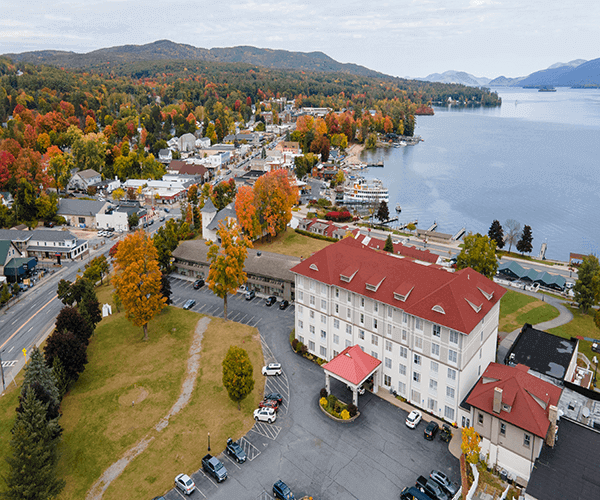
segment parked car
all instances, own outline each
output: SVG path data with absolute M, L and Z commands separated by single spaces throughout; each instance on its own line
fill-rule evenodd
M 271 392 L 273 393 L 266 394 L 264 398 L 266 400 L 274 400 L 278 402 L 280 404 L 282 404 L 283 399 L 282 395 L 276 392 Z
M 259 408 L 254 411 L 253 416 L 256 421 L 264 421 L 272 423 L 276 420 L 277 416 L 276 411 L 272 408 Z
M 364 395 L 365 393 L 365 389 L 363 385 L 362 385 L 357 388 L 358 395 Z M 349 386 L 347 386 L 347 389 L 351 391 L 352 391 L 352 388 Z
M 277 413 L 279 408 L 279 404 L 277 401 L 273 400 L 266 399 L 258 403 L 259 408 L 273 408 Z
M 175 479 L 175 486 L 185 494 L 190 495 L 196 488 L 194 483 L 190 477 L 186 474 L 179 474 Z
M 440 439 L 445 442 L 448 443 L 451 441 L 452 437 L 452 431 L 449 425 L 447 424 L 443 424 L 442 429 L 440 433 Z
M 400 495 L 400 500 L 431 500 L 431 498 L 420 490 L 413 486 L 411 487 L 405 487 L 402 491 Z
M 252 290 L 245 292 L 245 299 L 247 300 L 251 300 L 255 298 L 255 292 Z
M 434 421 L 430 421 L 427 425 L 424 431 L 424 438 L 428 440 L 433 440 L 439 429 L 439 425 Z
M 281 363 L 269 363 L 269 364 L 263 367 L 262 370 L 262 375 L 269 376 L 276 375 L 280 376 L 282 373 Z
M 230 437 L 227 440 L 226 452 L 235 459 L 238 463 L 242 463 L 246 461 L 247 457 L 246 453 L 244 451 L 237 441 L 233 441 Z
M 595 342 L 591 344 L 591 350 L 597 353 L 600 353 L 600 344 Z
M 273 496 L 278 499 L 283 500 L 294 500 L 294 496 L 289 487 L 282 481 L 278 480 L 273 486 Z
M 426 494 L 434 500 L 449 500 L 448 496 L 439 484 L 431 479 L 427 478 L 423 476 L 419 476 L 416 482 L 415 486 Z
M 454 497 L 458 491 L 458 485 L 452 482 L 446 474 L 440 471 L 432 470 L 429 477 L 440 485 L 446 492 L 450 497 Z
M 165 221 L 165 217 L 164 215 L 160 217 L 159 220 L 161 222 Z
M 276 303 L 276 297 L 274 296 L 270 296 L 265 300 L 265 304 L 268 306 L 270 306 Z
M 203 279 L 199 279 L 194 282 L 193 287 L 194 289 L 198 289 L 202 287 L 205 283 Z
M 406 420 L 406 424 L 408 427 L 413 429 L 417 427 L 418 424 L 421 420 L 422 416 L 421 412 L 417 410 L 413 410 L 408 416 Z
M 282 310 L 286 309 L 289 305 L 289 301 L 285 300 L 282 300 L 280 303 L 279 308 Z
M 216 481 L 221 482 L 227 479 L 227 471 L 223 464 L 218 458 L 214 457 L 210 454 L 206 454 L 202 459 L 202 467 L 205 472 L 213 476 Z
M 184 303 L 183 308 L 184 310 L 188 310 L 192 308 L 195 304 L 197 302 L 193 299 L 189 299 Z

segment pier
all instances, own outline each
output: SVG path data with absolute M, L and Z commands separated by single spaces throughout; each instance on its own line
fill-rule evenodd
M 465 234 L 467 228 L 463 227 L 452 237 L 452 241 L 455 241 L 459 239 Z
M 374 163 L 367 163 L 366 167 L 384 167 L 384 163 L 383 160 L 379 160 L 378 162 Z
M 436 230 L 437 226 L 437 222 L 433 221 L 435 222 L 427 229 L 427 232 L 431 232 Z

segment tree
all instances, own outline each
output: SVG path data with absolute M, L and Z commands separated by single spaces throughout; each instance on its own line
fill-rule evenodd
M 57 477 L 57 467 L 58 459 L 57 446 L 60 433 L 58 418 L 47 422 L 45 405 L 36 398 L 33 391 L 29 391 L 22 403 L 22 411 L 18 413 L 13 427 L 10 444 L 11 454 L 5 458 L 9 466 L 9 470 L 5 478 L 7 488 L 3 494 L 4 498 L 15 500 L 29 499 L 34 500 L 47 500 L 55 497 L 64 489 L 65 481 Z
M 237 404 L 239 411 L 241 408 L 241 402 L 254 390 L 253 366 L 246 351 L 239 347 L 231 345 L 222 363 L 223 371 L 222 382 L 228 393 L 229 398 Z
M 110 267 L 105 255 L 101 255 L 94 258 L 89 263 L 85 265 L 84 277 L 88 279 L 92 283 L 96 283 L 100 279 L 102 285 L 104 275 L 108 274 Z M 86 276 L 86 272 L 87 272 L 89 276 Z
M 79 312 L 77 308 L 70 306 L 64 306 L 56 317 L 55 328 L 58 331 L 68 331 L 74 333 L 83 343 L 88 344 L 93 331 L 88 323 Z
M 504 247 L 504 232 L 502 226 L 498 220 L 494 220 L 492 223 L 488 232 L 489 239 L 496 242 L 496 249 L 500 249 Z
M 506 240 L 509 244 L 509 254 L 514 243 L 515 246 L 520 237 L 521 233 L 521 224 L 515 220 L 509 219 L 505 222 L 506 234 Z
M 365 144 L 365 148 L 368 149 L 372 149 L 376 148 L 377 142 L 377 135 L 374 133 L 369 133 L 366 139 Z
M 462 250 L 458 256 L 456 265 L 457 269 L 463 269 L 469 267 L 491 279 L 496 274 L 498 267 L 498 263 L 495 252 L 496 249 L 495 242 L 490 240 L 487 235 L 483 236 L 478 233 L 476 234 L 469 233 L 463 240 L 464 246 Z
M 382 200 L 379 205 L 376 216 L 377 219 L 382 222 L 387 221 L 389 218 L 389 209 L 387 203 L 383 200 Z
M 472 426 L 467 428 L 463 428 L 462 433 L 462 437 L 461 450 L 465 456 L 466 462 L 474 464 L 478 463 L 481 449 L 480 444 L 481 437 L 474 429 Z
M 522 234 L 520 239 L 516 245 L 517 250 L 523 254 L 526 253 L 531 253 L 532 249 L 532 242 L 533 238 L 532 234 L 531 227 L 526 224 L 523 229 Z
M 22 393 L 34 384 L 39 384 L 48 395 L 50 399 L 50 404 L 60 405 L 60 396 L 56 386 L 56 382 L 51 370 L 46 364 L 43 356 L 37 347 L 31 350 L 29 362 L 25 366 L 25 374 L 22 386 Z
M 298 191 L 297 187 L 290 184 L 289 178 L 286 170 L 280 169 L 268 173 L 258 178 L 254 186 L 254 199 L 259 218 L 261 222 L 261 227 L 272 236 L 276 236 L 279 232 L 284 231 L 292 216 L 291 211 L 292 206 L 298 201 Z
M 11 296 L 9 288 L 7 283 L 6 282 L 2 285 L 0 293 L 0 304 L 4 304 L 8 302 L 10 300 Z
M 227 320 L 227 297 L 229 293 L 233 293 L 248 280 L 244 269 L 244 265 L 247 254 L 247 249 L 253 247 L 248 238 L 241 233 L 237 226 L 230 222 L 224 223 L 220 220 L 217 234 L 220 244 L 207 242 L 210 247 L 207 255 L 210 265 L 207 283 L 213 293 L 224 300 L 224 319 Z
M 241 186 L 238 190 L 235 202 L 236 213 L 238 222 L 245 233 L 251 240 L 253 240 L 260 236 L 260 223 L 254 202 L 254 196 L 253 189 L 249 186 Z
M 387 252 L 393 252 L 394 250 L 394 248 L 392 240 L 391 235 L 388 234 L 383 250 Z
M 48 338 L 44 350 L 45 359 L 48 366 L 52 366 L 55 358 L 59 358 L 63 366 L 65 373 L 69 380 L 74 382 L 84 370 L 87 363 L 87 342 L 83 341 L 80 337 L 73 332 L 62 330 L 64 331 L 55 330 Z
M 113 200 L 118 201 L 124 198 L 125 196 L 125 191 L 121 188 L 117 188 L 112 192 L 112 196 Z
M 600 299 L 600 264 L 597 255 L 589 255 L 584 257 L 581 265 L 578 270 L 578 278 L 573 289 L 575 296 L 575 300 L 578 304 L 579 308 L 585 313 L 597 303 Z
M 139 217 L 137 213 L 136 212 L 132 212 L 128 217 L 128 223 L 130 230 L 137 228 L 139 224 Z
M 171 305 L 171 301 L 170 297 L 172 292 L 171 293 L 171 288 L 170 281 L 167 274 L 163 273 L 161 275 L 161 292 L 162 296 L 166 298 L 166 302 L 164 303 L 167 305 Z
M 144 340 L 148 340 L 148 322 L 165 307 L 166 298 L 161 295 L 161 276 L 157 259 L 157 251 L 150 238 L 144 231 L 138 231 L 132 234 L 127 235 L 118 247 L 115 266 L 116 274 L 113 280 L 115 287 L 128 318 L 134 325 L 143 327 Z
M 76 304 L 80 313 L 90 326 L 92 333 L 97 323 L 102 319 L 101 309 L 96 295 L 94 285 L 88 280 L 82 277 L 72 283 L 67 280 L 61 280 L 58 285 L 57 295 L 64 305 L 71 305 Z
M 53 361 L 52 368 L 52 372 L 54 376 L 56 382 L 56 386 L 59 393 L 61 400 L 66 393 L 68 389 L 69 382 L 70 382 L 61 360 L 56 356 Z
M 180 239 L 182 239 L 189 228 L 187 223 L 183 223 L 181 228 L 178 228 L 177 223 L 172 219 L 168 219 L 166 223 L 157 230 L 152 240 L 157 252 L 157 257 L 160 269 L 164 272 L 169 272 L 171 269 L 171 263 L 172 253 L 177 247 Z

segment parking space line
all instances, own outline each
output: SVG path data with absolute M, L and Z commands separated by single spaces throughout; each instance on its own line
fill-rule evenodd
M 233 320 L 231 321 L 236 321 L 237 317 L 242 313 L 236 313 L 236 315 L 229 319 Z
M 225 458 L 235 466 L 239 469 L 241 469 L 241 467 L 237 464 L 235 460 L 231 459 L 228 455 L 229 454 L 223 453 L 223 457 Z
M 207 304 L 205 302 L 199 310 L 200 311 L 202 311 Z
M 181 497 L 185 499 L 185 496 L 180 492 L 178 488 L 174 488 L 175 492 L 179 494 Z
M 252 325 L 250 326 L 256 327 L 262 320 L 262 318 L 259 318 L 254 325 Z
M 273 498 L 268 492 L 264 491 L 255 499 L 258 500 L 270 500 Z
M 199 472 L 202 473 L 203 476 L 211 482 L 214 486 L 218 488 L 219 486 L 202 470 L 204 469 L 200 469 Z
M 271 424 L 267 424 L 263 422 L 256 422 L 251 431 L 252 431 L 267 438 L 272 440 L 276 440 L 281 430 L 281 427 Z
M 261 454 L 257 447 L 252 444 L 244 435 L 239 441 L 240 446 L 245 450 L 248 460 L 252 461 Z

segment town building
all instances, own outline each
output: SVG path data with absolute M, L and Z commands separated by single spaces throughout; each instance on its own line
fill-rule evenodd
M 76 191 L 80 191 L 85 192 L 89 186 L 101 181 L 101 174 L 96 171 L 92 169 L 86 169 L 86 170 L 75 172 L 72 176 L 67 186 L 67 189 Z
M 96 215 L 104 211 L 111 204 L 106 201 L 88 200 L 84 200 L 73 198 L 60 198 L 58 206 L 57 215 L 61 216 L 66 220 L 68 225 L 83 228 L 96 228 L 97 224 Z
M 382 361 L 381 369 L 374 374 L 374 385 L 396 392 L 410 402 L 449 422 L 460 422 L 470 415 L 458 406 L 490 362 L 495 360 L 498 329 L 499 303 L 506 290 L 469 268 L 456 272 L 369 248 L 353 238 L 346 238 L 317 252 L 292 269 L 295 274 L 295 335 L 311 353 L 328 361 L 350 346 L 359 345 L 363 351 Z
M 226 224 L 231 221 L 237 221 L 237 216 L 233 204 L 230 204 L 221 210 L 218 211 L 209 197 L 205 203 L 204 207 L 201 209 L 202 225 L 202 235 L 204 239 L 215 242 L 218 241 L 217 231 L 219 228 L 219 222 Z
M 32 231 L 11 229 L 9 230 L 0 229 L 0 240 L 10 240 L 24 257 L 35 257 L 39 259 L 48 259 L 55 260 L 59 263 L 63 260 L 67 259 L 71 260 L 78 259 L 89 253 L 88 240 L 78 240 L 76 236 L 69 231 L 38 229 Z

